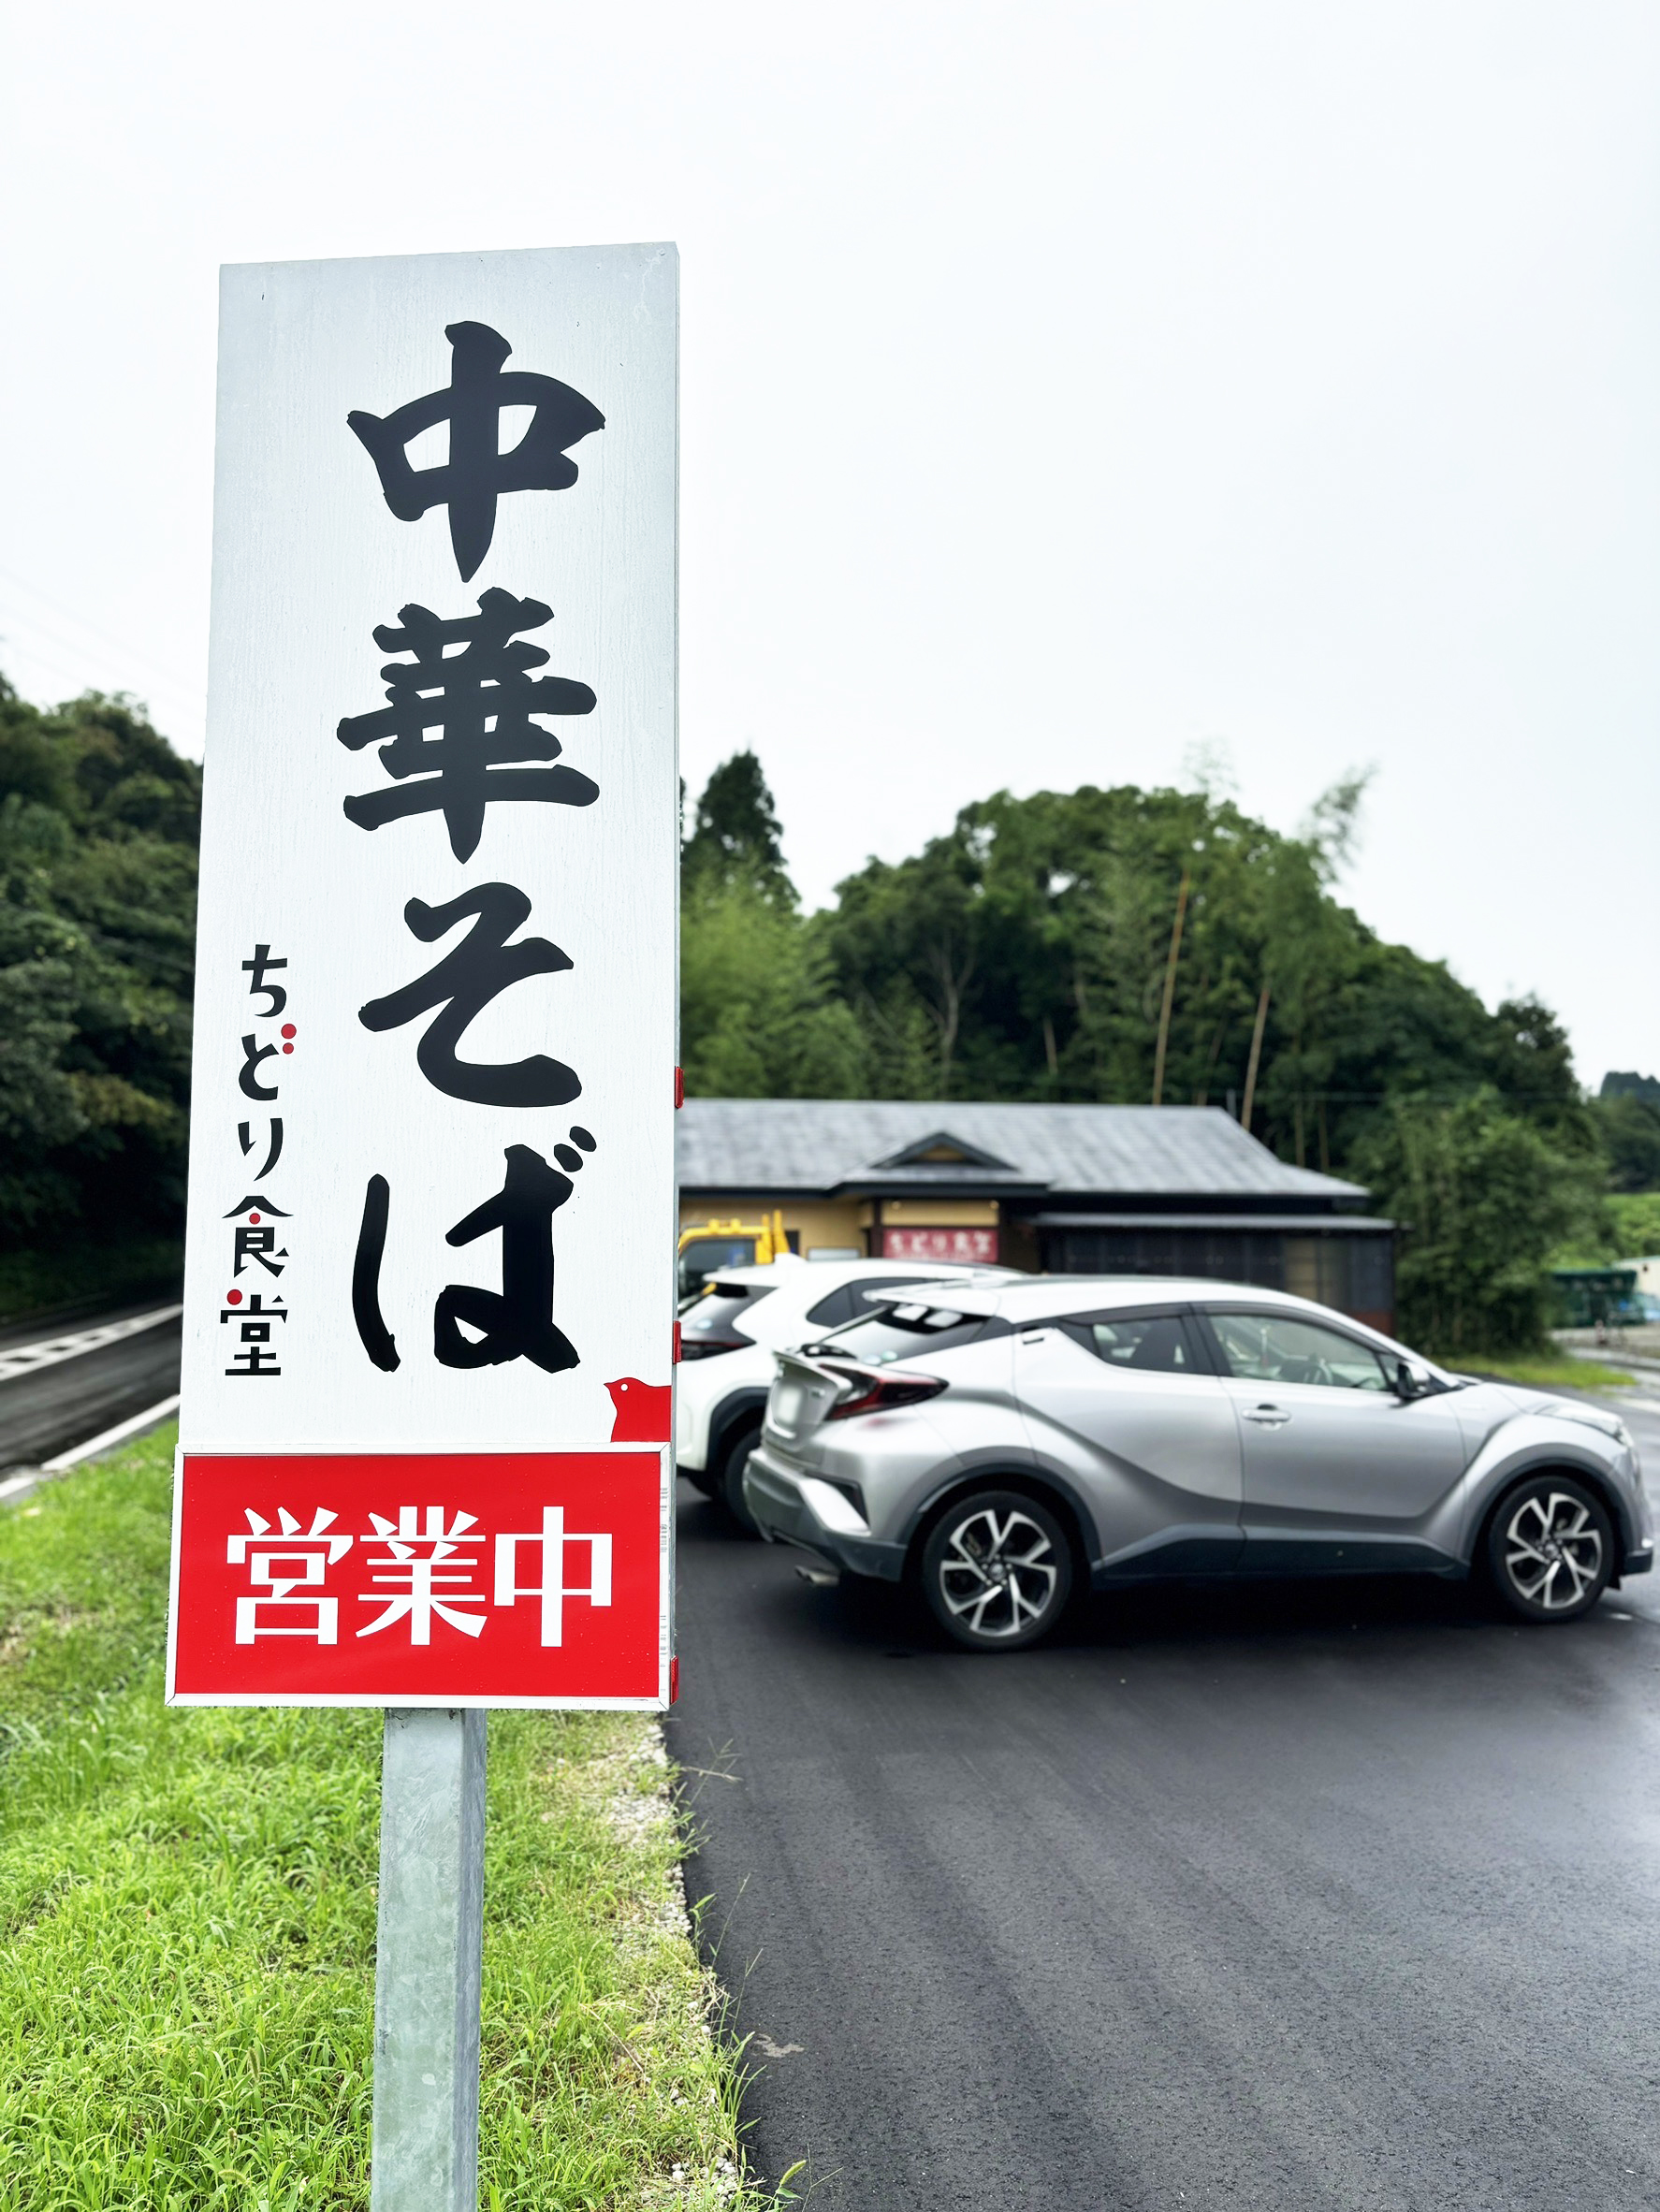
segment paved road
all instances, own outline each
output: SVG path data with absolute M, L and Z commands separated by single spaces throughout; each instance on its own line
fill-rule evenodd
M 0 1380 L 0 1470 L 37 1463 L 117 1424 L 179 1390 L 181 1327 L 176 1317 L 102 1347 Z M 45 1338 L 70 1337 L 106 1322 L 153 1310 L 160 1302 L 153 1300 L 100 1316 L 68 1319 L 56 1326 L 19 1325 L 0 1332 L 0 1369 L 21 1346 Z
M 1578 1627 L 1512 1628 L 1435 1583 L 1302 1585 L 1117 1598 L 1063 1643 L 998 1660 L 941 1648 L 884 1589 L 810 1587 L 790 1553 L 739 1541 L 712 1506 L 681 1485 L 681 1695 L 670 1727 L 705 1836 L 691 1878 L 760 2074 L 750 2094 L 753 2154 L 767 2177 L 808 2157 L 816 2212 L 1139 2212 L 1187 2205 L 1206 2212 L 1650 2210 L 1660 2199 L 1660 1592 L 1633 1581 Z M 1660 1390 L 1653 1410 L 1627 1415 L 1660 1471 Z

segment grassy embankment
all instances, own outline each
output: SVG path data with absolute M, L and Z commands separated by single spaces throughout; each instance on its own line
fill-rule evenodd
M 1637 1378 L 1627 1371 L 1595 1362 L 1544 1353 L 1535 1356 L 1506 1357 L 1485 1354 L 1435 1359 L 1437 1363 L 1456 1373 L 1472 1373 L 1535 1389 L 1568 1389 L 1593 1391 L 1632 1386 Z
M 172 1434 L 169 1431 L 0 1512 L 0 2206 L 7 2212 L 345 2212 L 367 2205 L 380 1722 L 375 1712 L 167 1710 L 161 1697 Z M 490 2210 L 759 2204 L 737 2185 L 736 2064 L 707 2030 L 710 1990 L 686 1935 L 660 1734 L 642 1715 L 509 1715 L 490 1720 L 482 2202 Z

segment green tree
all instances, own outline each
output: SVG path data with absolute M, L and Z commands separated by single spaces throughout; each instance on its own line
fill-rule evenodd
M 0 1250 L 79 1241 L 104 1245 L 179 1233 L 182 1215 L 200 775 L 158 735 L 130 700 L 89 695 L 49 713 L 26 704 L 0 678 Z
M 830 953 L 837 991 L 865 1034 L 875 1095 L 1145 1101 L 1151 1098 L 1167 982 L 1172 984 L 1162 1090 L 1164 1101 L 1244 1105 L 1259 1010 L 1265 1013 L 1251 1128 L 1285 1159 L 1346 1173 L 1398 1098 L 1450 1104 L 1486 1093 L 1573 1159 L 1597 1153 L 1597 1127 L 1579 1091 L 1562 1027 L 1536 1000 L 1511 1001 L 1492 1011 L 1441 963 L 1379 939 L 1335 894 L 1357 828 L 1366 779 L 1349 775 L 1326 793 L 1297 837 L 1274 832 L 1218 792 L 1091 787 L 1017 799 L 1004 793 L 964 808 L 951 831 L 900 863 L 871 862 L 838 886 L 836 905 L 809 924 Z M 1173 978 L 1170 961 L 1178 907 L 1184 921 Z
M 778 813 L 755 754 L 743 750 L 715 769 L 682 849 L 682 1055 L 690 1088 L 706 1095 L 1147 1100 L 1169 987 L 1162 1095 L 1169 1101 L 1242 1102 L 1259 1011 L 1264 1013 L 1251 1126 L 1282 1157 L 1367 1180 L 1414 1228 L 1403 1259 L 1403 1295 L 1415 1327 L 1445 1346 L 1520 1340 L 1537 1328 L 1543 1255 L 1617 1236 L 1594 1197 L 1609 1171 L 1628 1190 L 1660 1181 L 1660 1112 L 1624 1077 L 1601 1102 L 1582 1099 L 1563 1028 L 1536 1000 L 1508 1001 L 1492 1012 L 1441 964 L 1379 939 L 1335 895 L 1365 787 L 1357 776 L 1332 786 L 1298 837 L 1274 832 L 1219 793 L 1114 787 L 989 798 L 964 808 L 950 831 L 898 864 L 873 860 L 840 884 L 833 908 L 805 918 L 784 866 Z M 43 714 L 0 683 L 0 1246 L 176 1232 L 182 1215 L 199 777 L 125 700 L 90 697 Z
M 793 910 L 798 901 L 781 858 L 781 827 L 756 754 L 747 749 L 736 753 L 714 770 L 697 805 L 693 828 L 682 850 L 683 882 L 699 890 L 741 888 L 754 891 L 770 902 Z
M 1535 1348 L 1543 1339 L 1547 1316 L 1547 1264 L 1564 1244 L 1594 1234 L 1602 1183 L 1595 1157 L 1562 1148 L 1545 1128 L 1513 1110 L 1491 1088 L 1451 1104 L 1396 1099 L 1375 1124 L 1355 1162 L 1361 1174 L 1404 1227 L 1396 1278 L 1401 1333 L 1450 1360 Z
M 850 1009 L 837 998 L 823 938 L 799 915 L 794 890 L 783 869 L 777 812 L 754 754 L 745 752 L 717 768 L 698 805 L 693 831 L 683 853 L 680 975 L 682 1068 L 690 1093 L 731 1097 L 854 1097 L 869 1087 L 866 1040 Z
M 692 884 L 683 901 L 681 957 L 681 1053 L 687 1089 L 694 1095 L 726 1097 L 858 1097 L 866 1090 L 865 1041 L 850 1010 L 834 997 L 826 962 L 799 917 L 747 887 L 722 889 Z
M 837 909 L 821 937 L 868 1041 L 872 1071 L 879 1096 L 954 1096 L 982 957 L 985 908 L 983 859 L 971 833 L 931 842 L 916 859 L 893 867 L 875 860 L 837 887 Z M 981 1034 L 974 1041 L 982 1052 L 990 1041 Z
M 1606 1240 L 1589 1258 L 1596 1264 L 1660 1254 L 1660 1190 L 1641 1193 L 1613 1195 L 1607 1201 L 1608 1232 Z
M 1644 1098 L 1628 1094 L 1605 1095 L 1591 1104 L 1596 1133 L 1609 1160 L 1610 1186 L 1619 1193 L 1660 1192 L 1660 1109 Z

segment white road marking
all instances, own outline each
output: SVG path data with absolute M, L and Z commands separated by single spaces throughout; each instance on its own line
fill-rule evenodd
M 65 1471 L 161 1422 L 179 1409 L 180 1395 L 175 1393 L 80 1444 L 43 1463 L 43 1471 L 51 1474 Z
M 120 1321 L 102 1324 L 69 1334 L 43 1339 L 0 1351 L 0 1383 L 31 1374 L 52 1364 L 89 1353 L 155 1327 L 182 1314 L 182 1303 L 172 1303 Z
M 26 1495 L 50 1477 L 60 1474 L 126 1441 L 167 1419 L 179 1409 L 180 1398 L 176 1393 L 46 1462 L 40 1467 L 24 1470 L 0 1483 L 0 1504 Z

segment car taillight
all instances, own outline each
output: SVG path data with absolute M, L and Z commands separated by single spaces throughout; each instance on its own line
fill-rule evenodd
M 735 1338 L 726 1339 L 706 1336 L 692 1337 L 683 1331 L 681 1337 L 681 1361 L 692 1361 L 746 1347 L 746 1340 Z
M 872 1374 L 863 1370 L 846 1368 L 824 1362 L 830 1371 L 863 1388 L 852 1397 L 839 1401 L 824 1415 L 827 1421 L 911 1405 L 941 1393 L 948 1386 L 941 1378 L 913 1374 Z

